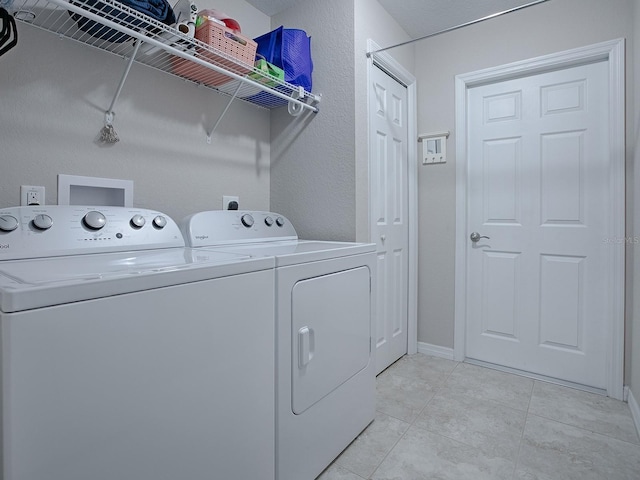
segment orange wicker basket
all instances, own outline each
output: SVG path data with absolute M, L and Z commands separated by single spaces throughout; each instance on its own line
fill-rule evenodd
M 224 55 L 218 55 L 200 47 L 196 47 L 196 56 L 239 75 L 245 75 L 253 69 L 256 54 L 257 44 L 251 39 L 239 34 L 224 26 L 211 21 L 207 21 L 195 30 L 195 38 L 212 47 Z M 233 79 L 228 76 L 179 57 L 173 56 L 172 60 L 173 72 L 181 76 L 197 82 L 212 86 L 219 86 Z

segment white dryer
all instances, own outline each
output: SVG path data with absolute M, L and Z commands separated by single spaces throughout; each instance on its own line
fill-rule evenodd
M 375 414 L 375 377 L 373 353 L 373 328 L 375 280 L 375 246 L 371 244 L 299 240 L 293 226 L 284 216 L 269 212 L 207 211 L 188 216 L 181 225 L 188 246 L 262 257 L 275 257 L 277 350 L 276 429 L 276 480 L 311 480 L 317 477 L 373 419 Z
M 2 434 L 2 477 L 6 480 L 149 480 L 274 479 L 275 473 L 273 259 L 185 248 L 180 228 L 169 218 L 157 211 L 118 207 L 49 206 L 0 208 L 0 299 Z M 248 300 L 264 308 L 247 309 Z

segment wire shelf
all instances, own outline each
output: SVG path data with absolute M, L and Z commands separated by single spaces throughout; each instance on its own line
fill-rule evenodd
M 13 6 L 13 13 L 16 20 L 119 56 L 129 58 L 133 55 L 136 62 L 204 86 L 225 95 L 231 96 L 260 107 L 269 109 L 288 105 L 298 111 L 306 109 L 316 112 L 320 96 L 312 94 L 296 86 L 270 76 L 226 53 L 182 33 L 172 26 L 168 26 L 114 0 L 16 0 Z M 184 65 L 201 71 L 195 82 L 188 74 L 189 68 L 185 70 Z M 207 82 L 209 75 L 217 81 Z M 183 66 L 176 73 L 176 64 Z M 225 81 L 220 84 L 221 73 Z

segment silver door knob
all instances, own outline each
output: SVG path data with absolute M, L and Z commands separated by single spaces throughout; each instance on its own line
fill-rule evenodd
M 481 235 L 477 232 L 473 232 L 470 236 L 471 241 L 475 243 L 476 242 L 483 238 L 488 239 L 490 239 L 490 237 Z
M 384 243 L 386 239 L 386 234 L 385 236 L 384 234 L 380 236 L 381 241 Z

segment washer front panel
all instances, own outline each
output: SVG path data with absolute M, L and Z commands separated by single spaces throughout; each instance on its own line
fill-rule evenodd
M 273 270 L 256 272 L 8 314 L 0 312 L 3 394 L 3 478 L 9 480 L 151 480 L 274 479 L 274 408 L 274 369 Z M 248 314 L 245 308 L 249 291 L 251 300 L 262 307 Z

